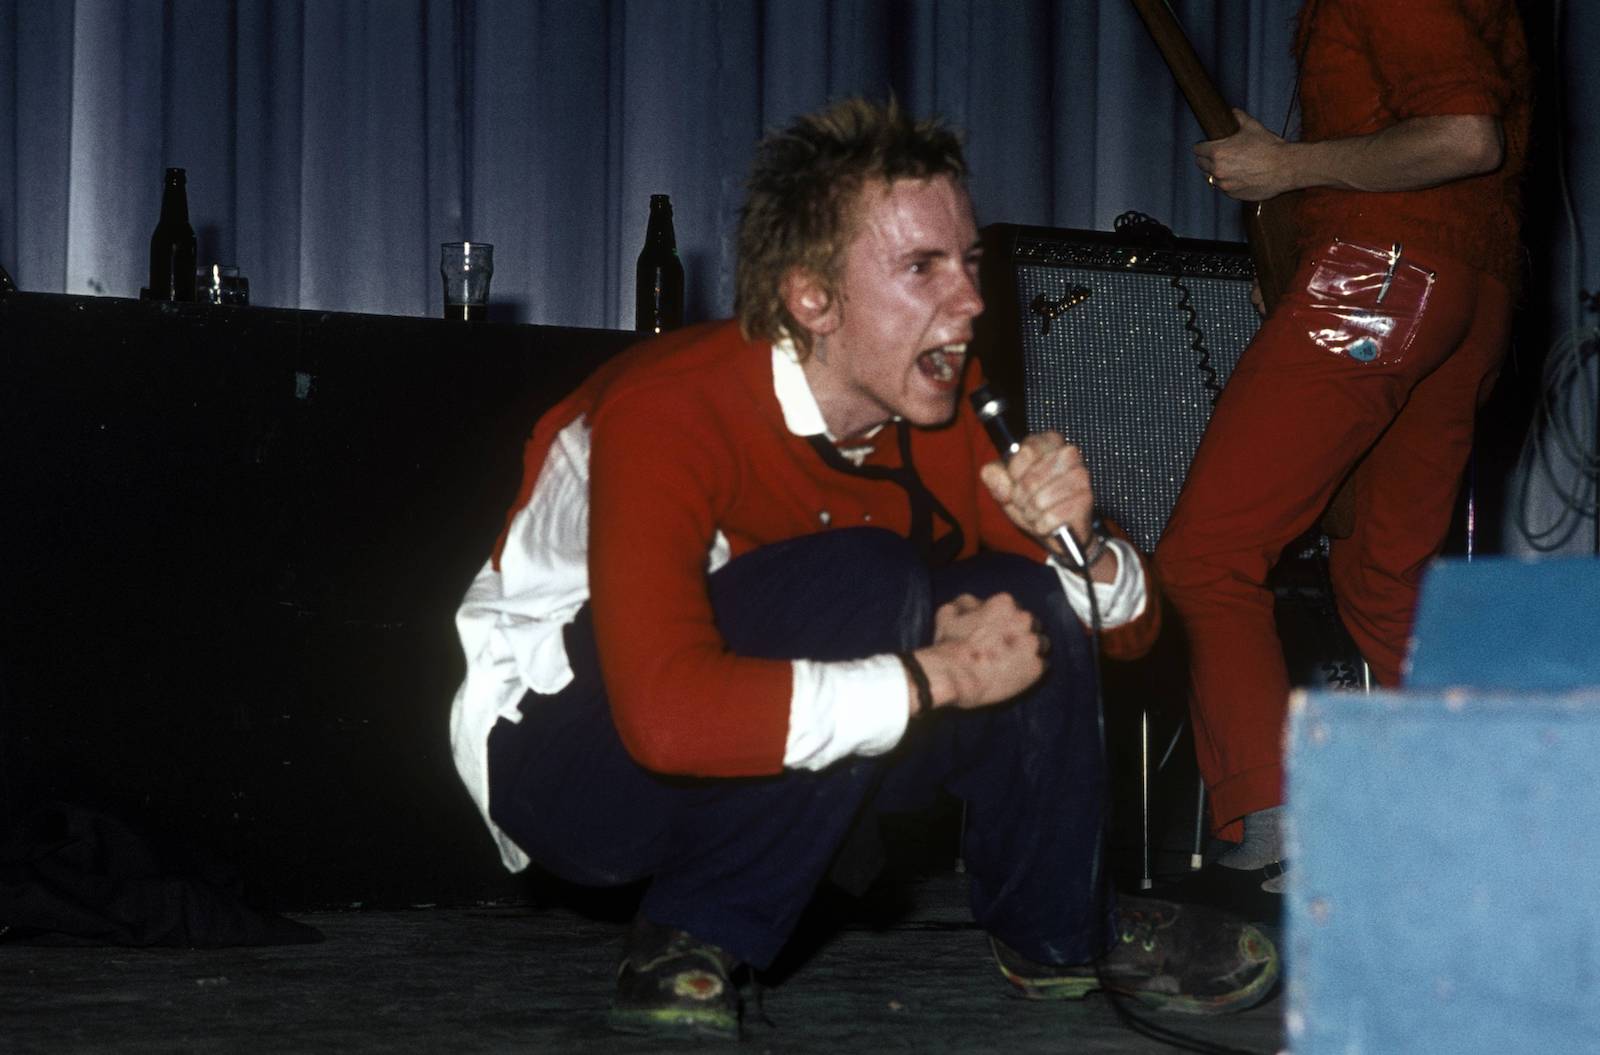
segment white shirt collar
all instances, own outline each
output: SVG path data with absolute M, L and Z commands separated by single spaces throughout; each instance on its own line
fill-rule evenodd
M 785 423 L 791 433 L 803 437 L 821 434 L 831 440 L 819 406 L 810 388 L 796 347 L 792 339 L 785 335 L 773 341 L 771 354 L 774 390 L 784 415 Z
M 834 443 L 840 439 L 829 432 L 819 406 L 806 378 L 798 351 L 791 337 L 784 335 L 773 341 L 771 355 L 775 394 L 782 410 L 787 428 L 795 435 L 803 437 L 822 435 Z M 865 437 L 875 436 L 881 428 L 881 424 L 865 433 Z

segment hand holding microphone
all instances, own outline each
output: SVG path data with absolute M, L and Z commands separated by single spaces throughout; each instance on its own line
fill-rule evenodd
M 1079 568 L 1085 568 L 1085 551 L 1091 566 L 1106 548 L 1093 529 L 1094 498 L 1090 478 L 1080 451 L 1053 432 L 1038 433 L 1017 441 L 1004 420 L 1005 402 L 985 386 L 974 391 L 970 400 L 1001 456 L 1001 463 L 992 463 L 982 468 L 980 476 L 1011 521 L 1046 544 L 1055 554 Z

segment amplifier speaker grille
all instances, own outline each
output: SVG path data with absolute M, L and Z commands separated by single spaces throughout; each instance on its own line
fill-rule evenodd
M 1116 520 L 1143 551 L 1152 551 L 1167 523 L 1208 420 L 1213 403 L 1259 324 L 1249 298 L 1253 270 L 1244 244 L 1175 239 L 1158 246 L 1132 244 L 1118 234 L 996 225 L 986 229 L 985 296 L 992 309 L 984 337 L 986 369 L 1015 405 L 1020 394 L 1027 432 L 1055 430 L 1082 448 L 1094 478 L 1100 511 Z

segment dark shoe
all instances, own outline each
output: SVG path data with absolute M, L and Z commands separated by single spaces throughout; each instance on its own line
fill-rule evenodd
M 1265 890 L 1263 884 L 1287 873 L 1287 862 L 1280 861 L 1260 868 L 1250 869 L 1229 868 L 1215 862 L 1171 882 L 1159 885 L 1154 892 L 1157 897 L 1185 904 L 1201 905 L 1227 910 L 1249 921 L 1276 927 L 1282 923 L 1283 895 Z
M 994 938 L 990 938 L 1001 973 L 1029 999 L 1078 999 L 1093 991 L 1103 989 L 1136 999 L 1155 1008 L 1194 1014 L 1217 1014 L 1249 1008 L 1267 997 L 1279 974 L 1279 956 L 1272 942 L 1256 928 L 1218 911 L 1148 899 L 1125 897 L 1119 901 L 1117 942 L 1096 962 L 1072 967 L 1033 963 Z
M 618 973 L 617 989 L 607 1023 L 615 1031 L 639 1034 L 668 1034 L 738 1038 L 741 1000 L 731 977 L 737 963 L 728 953 L 685 932 L 655 924 L 640 916 L 634 923 Z

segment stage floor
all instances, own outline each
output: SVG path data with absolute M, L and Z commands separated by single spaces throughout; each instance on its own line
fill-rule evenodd
M 625 923 L 561 904 L 296 914 L 326 935 L 322 944 L 204 951 L 0 946 L 0 1045 L 7 1053 L 336 1052 L 651 1052 L 693 1048 L 608 1033 L 604 1016 Z M 1034 1003 L 1012 998 L 989 958 L 985 937 L 966 918 L 964 877 L 954 871 L 943 871 L 881 885 L 870 899 L 820 908 L 797 935 L 795 961 L 782 965 L 758 1010 L 748 987 L 744 1050 L 761 1054 L 854 1052 L 1057 1053 L 1127 1055 L 1175 1050 L 1129 1030 L 1103 995 L 1075 1003 Z M 1273 1053 L 1283 1048 L 1281 990 L 1263 1005 L 1240 1015 L 1211 1020 L 1135 1009 L 1154 1024 L 1245 1052 Z M 736 1050 L 727 1042 L 707 1042 L 708 1048 Z

